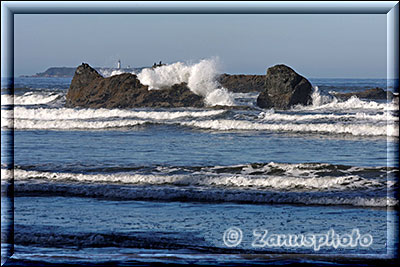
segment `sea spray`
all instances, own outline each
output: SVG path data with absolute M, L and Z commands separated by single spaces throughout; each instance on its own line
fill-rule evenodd
M 2 94 L 1 97 L 1 101 L 2 105 L 33 105 L 48 104 L 64 96 L 60 93 L 48 92 L 28 92 L 23 95 L 14 95 Z
M 125 71 L 121 69 L 113 70 L 106 69 L 103 69 L 99 70 L 99 73 L 104 77 L 109 77 L 122 74 L 127 72 L 125 72 Z M 132 72 L 128 72 L 132 74 L 137 74 L 133 71 Z
M 221 87 L 216 78 L 218 74 L 217 67 L 217 59 L 205 59 L 196 64 L 187 64 L 180 62 L 151 69 L 144 69 L 138 74 L 138 78 L 143 85 L 148 85 L 150 90 L 155 90 L 170 87 L 175 84 L 178 84 L 183 82 L 187 83 L 190 90 L 196 94 L 204 97 L 206 104 L 210 106 L 221 105 L 231 106 L 234 105 L 234 98 L 226 89 Z
M 312 105 L 309 106 L 297 105 L 292 108 L 292 111 L 303 111 L 310 110 L 328 111 L 347 112 L 351 110 L 367 110 L 380 112 L 385 111 L 398 111 L 398 105 L 396 105 L 395 101 L 387 102 L 386 103 L 359 99 L 358 97 L 354 96 L 344 101 L 340 100 L 333 96 L 329 95 L 322 95 L 317 86 L 314 86 L 313 92 L 311 96 L 312 100 Z
M 319 90 L 318 86 L 313 86 L 313 92 L 311 96 L 312 100 L 312 106 L 315 107 L 321 106 L 321 105 L 329 103 L 335 101 L 337 102 L 337 99 L 331 96 L 326 95 L 322 95 Z

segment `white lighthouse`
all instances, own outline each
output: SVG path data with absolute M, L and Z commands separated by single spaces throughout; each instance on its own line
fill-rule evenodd
M 121 69 L 121 62 L 122 61 L 118 60 L 117 65 L 117 69 Z

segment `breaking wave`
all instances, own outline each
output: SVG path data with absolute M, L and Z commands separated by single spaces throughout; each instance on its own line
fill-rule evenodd
M 105 172 L 97 173 L 56 172 L 48 171 L 28 170 L 18 168 L 13 170 L 2 169 L 2 179 L 8 179 L 14 177 L 16 194 L 43 194 L 117 199 L 128 200 L 150 200 L 224 202 L 277 203 L 329 205 L 373 206 L 377 207 L 396 206 L 399 202 L 393 197 L 387 195 L 389 191 L 394 191 L 397 187 L 396 176 L 398 172 L 396 168 L 376 167 L 367 168 L 317 163 L 311 163 L 291 164 L 270 162 L 228 166 L 195 167 L 157 167 L 146 169 L 145 173 L 140 173 L 140 167 L 128 172 L 123 168 L 121 173 L 116 168 L 110 173 Z
M 344 121 L 358 121 L 362 120 L 367 121 L 383 122 L 392 121 L 397 121 L 400 119 L 392 114 L 386 112 L 382 112 L 378 114 L 373 114 L 361 112 L 354 113 L 338 114 L 331 114 L 333 113 L 325 114 L 283 114 L 277 113 L 273 110 L 269 110 L 271 111 L 261 112 L 258 116 L 258 118 L 265 121 L 305 121 L 326 120 L 333 121 L 331 120 Z
M 40 92 L 27 92 L 23 95 L 16 95 L 14 96 L 6 94 L 2 94 L 1 97 L 1 101 L 2 105 L 39 105 L 48 104 L 64 96 L 58 93 Z
M 181 125 L 203 129 L 217 130 L 221 131 L 242 130 L 260 130 L 271 131 L 294 132 L 324 133 L 343 134 L 349 134 L 357 136 L 387 136 L 398 137 L 399 133 L 397 127 L 393 125 L 355 124 L 341 124 L 337 123 L 333 124 L 325 123 L 307 123 L 299 124 L 293 123 L 281 124 L 259 123 L 247 121 L 223 119 L 225 120 L 209 120 L 185 122 L 180 122 Z
M 278 204 L 331 205 L 348 205 L 366 207 L 389 207 L 399 205 L 395 197 L 385 195 L 385 183 L 374 181 L 369 182 L 363 179 L 353 177 L 337 178 L 330 181 L 324 179 L 319 183 L 315 184 L 315 179 L 294 181 L 290 179 L 286 183 L 279 185 L 285 178 L 278 179 L 274 178 L 265 178 L 261 188 L 250 184 L 243 184 L 243 180 L 222 177 L 219 184 L 214 182 L 219 179 L 209 180 L 203 180 L 198 182 L 182 179 L 173 181 L 154 176 L 129 176 L 129 182 L 121 183 L 121 175 L 110 175 L 104 180 L 105 176 L 76 174 L 62 174 L 38 172 L 31 172 L 25 176 L 25 181 L 20 179 L 22 172 L 16 172 L 14 189 L 17 196 L 29 194 L 72 196 L 126 200 L 188 201 L 213 202 L 228 202 Z M 381 194 L 374 194 L 372 190 L 380 190 Z M 349 185 L 353 182 L 357 182 L 353 185 Z M 327 189 L 328 185 L 332 188 Z
M 14 172 L 15 181 L 30 180 L 43 180 L 55 182 L 63 182 L 70 181 L 88 183 L 112 183 L 123 184 L 146 185 L 165 185 L 188 186 L 222 187 L 233 188 L 243 188 L 270 189 L 284 191 L 322 191 L 343 190 L 366 189 L 371 188 L 380 189 L 395 185 L 391 182 L 387 183 L 385 173 L 383 172 L 380 179 L 368 179 L 355 174 L 342 175 L 336 176 L 328 176 L 312 175 L 313 171 L 304 171 L 302 176 L 295 172 L 301 172 L 301 169 L 286 171 L 286 175 L 261 174 L 255 175 L 220 173 L 215 173 L 205 172 L 186 175 L 138 174 L 123 173 L 105 174 L 61 173 L 37 171 L 29 171 L 17 169 Z M 10 176 L 5 171 L 1 170 L 5 177 Z M 307 172 L 309 175 L 303 175 Z
M 36 108 L 34 109 L 22 107 L 15 107 L 13 112 L 10 110 L 3 110 L 1 120 L 2 128 L 27 129 L 46 129 L 50 130 L 85 129 L 110 129 L 132 127 L 145 124 L 157 124 L 166 121 L 170 121 L 182 119 L 190 119 L 217 116 L 227 112 L 223 110 L 193 111 L 151 111 L 112 109 L 82 109 L 60 108 Z
M 58 130 L 66 130 L 103 129 L 110 129 L 121 128 L 132 127 L 145 124 L 151 122 L 143 120 L 119 120 L 97 121 L 92 121 L 70 120 L 44 120 L 36 121 L 38 120 L 20 119 L 14 119 L 13 124 L 14 129 L 35 129 Z M 11 125 L 11 122 L 5 122 L 5 124 Z M 2 123 L 3 125 L 3 118 Z
M 317 86 L 314 86 L 314 90 L 312 94 L 312 105 L 306 106 L 298 105 L 291 109 L 297 111 L 301 110 L 318 111 L 352 111 L 356 110 L 375 111 L 398 111 L 398 105 L 393 101 L 388 103 L 384 102 L 378 103 L 380 102 L 362 100 L 354 96 L 344 101 L 340 100 L 332 95 L 322 95 Z
M 139 110 L 117 109 L 107 109 L 103 108 L 97 109 L 84 109 L 62 108 L 55 108 L 51 109 L 47 108 L 41 108 L 31 109 L 23 107 L 16 107 L 14 110 L 14 118 L 22 119 L 45 120 L 69 120 L 98 119 L 121 118 L 134 118 L 145 119 L 166 120 L 170 120 L 184 118 L 197 118 L 215 116 L 227 112 L 223 110 L 218 110 L 176 111 L 149 111 Z
M 220 86 L 216 79 L 218 74 L 217 69 L 217 63 L 216 59 L 205 59 L 196 64 L 192 64 L 192 65 L 179 62 L 173 64 L 152 68 L 143 69 L 138 75 L 138 78 L 143 85 L 148 85 L 150 90 L 155 90 L 170 87 L 175 84 L 179 84 L 183 82 L 187 83 L 190 90 L 196 94 L 204 97 L 207 105 L 213 106 L 218 105 L 231 106 L 235 104 L 233 96 L 224 88 Z
M 219 131 L 257 131 L 280 132 L 306 133 L 339 134 L 349 134 L 355 136 L 381 136 L 398 137 L 399 133 L 398 128 L 394 125 L 353 124 L 349 124 L 309 123 L 298 124 L 294 123 L 279 124 L 261 123 L 238 120 L 221 119 L 217 120 L 170 121 L 153 119 L 152 120 L 134 119 L 92 120 L 46 120 L 24 119 L 9 119 L 2 117 L 2 128 L 28 129 L 63 130 L 72 129 L 96 129 L 101 130 L 131 127 L 146 124 L 158 124 L 175 125 L 200 129 Z
M 276 132 L 350 134 L 354 136 L 382 136 L 399 137 L 397 117 L 381 114 L 372 115 L 361 113 L 345 115 L 335 115 L 331 114 L 313 115 L 279 114 L 261 112 L 256 119 L 231 119 L 227 111 L 221 110 L 185 111 L 145 111 L 113 109 L 97 109 L 41 108 L 31 109 L 23 107 L 16 107 L 14 112 L 7 110 L 2 110 L 2 128 L 27 129 L 42 129 L 55 130 L 78 129 L 98 129 L 123 128 L 146 124 L 161 124 L 172 125 L 217 131 L 263 131 Z

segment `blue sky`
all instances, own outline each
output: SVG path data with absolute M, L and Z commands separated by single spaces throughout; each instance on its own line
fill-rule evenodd
M 128 65 L 138 67 L 151 65 L 155 62 L 197 61 L 204 58 L 219 57 L 222 72 L 233 73 L 264 74 L 268 67 L 280 63 L 287 64 L 306 77 L 315 78 L 321 77 L 366 78 L 386 78 L 386 14 L 360 14 L 326 15 L 318 14 L 306 15 L 258 14 L 240 15 L 236 14 L 212 15 L 176 15 L 172 14 L 160 15 L 134 14 L 71 15 L 63 14 L 52 15 L 42 14 L 15 14 L 14 19 L 14 31 L 15 75 L 32 74 L 43 71 L 51 66 L 62 66 L 75 67 L 84 61 L 93 66 L 115 66 L 117 60 L 121 59 L 123 67 Z

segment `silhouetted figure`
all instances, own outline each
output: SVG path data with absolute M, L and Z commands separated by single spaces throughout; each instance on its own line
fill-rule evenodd
M 160 67 L 166 65 L 161 62 L 163 61 L 159 61 L 158 65 L 157 63 L 154 63 L 152 67 L 153 68 Z

